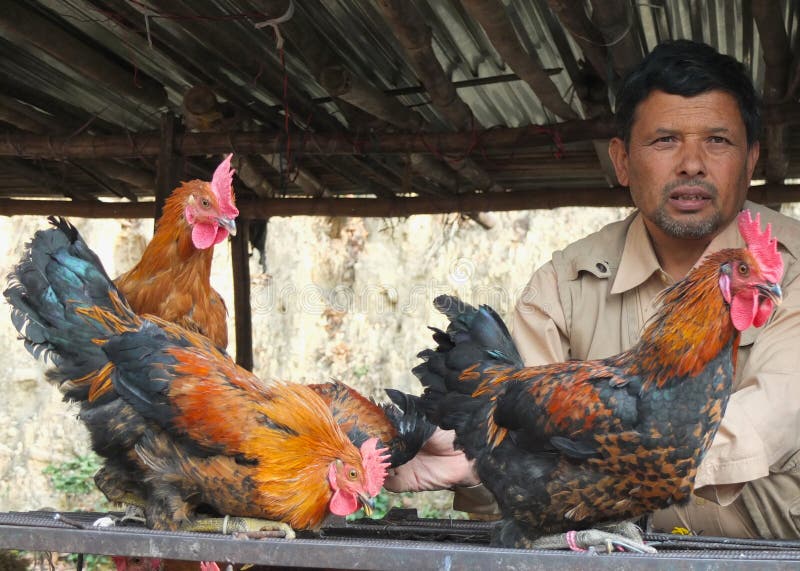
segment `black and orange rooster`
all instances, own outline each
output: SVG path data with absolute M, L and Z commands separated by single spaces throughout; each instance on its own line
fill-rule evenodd
M 201 505 L 214 513 L 280 521 L 300 529 L 317 529 L 329 512 L 342 516 L 352 513 L 378 493 L 386 476 L 388 451 L 379 449 L 377 437 L 366 439 L 359 448 L 353 445 L 337 423 L 323 398 L 307 386 L 288 383 L 265 384 L 235 363 L 208 338 L 159 318 L 136 315 L 106 274 L 100 262 L 68 221 L 50 218 L 55 227 L 37 232 L 23 257 L 11 273 L 5 296 L 12 307 L 12 320 L 32 355 L 50 357 L 54 366 L 47 377 L 63 391 L 66 400 L 80 403 L 80 417 L 90 431 L 93 448 L 104 460 L 104 491 L 110 499 L 128 492 L 143 500 L 147 525 L 159 529 L 192 529 Z
M 236 232 L 235 220 L 239 213 L 234 203 L 232 180 L 235 171 L 229 167 L 233 155 L 228 155 L 216 169 L 210 182 L 194 180 L 181 184 L 166 200 L 153 237 L 136 266 L 116 279 L 114 283 L 136 313 L 153 315 L 206 335 L 220 348 L 227 348 L 227 311 L 223 298 L 210 285 L 210 275 L 214 246 Z
M 748 248 L 723 250 L 709 255 L 681 281 L 664 292 L 663 304 L 636 345 L 624 353 L 601 360 L 577 361 L 525 368 L 502 320 L 489 306 L 476 309 L 453 297 L 439 296 L 433 304 L 450 319 L 447 331 L 433 329 L 438 348 L 420 353 L 425 361 L 413 370 L 425 387 L 423 402 L 430 419 L 443 428 L 456 430 L 456 445 L 475 461 L 476 473 L 496 498 L 503 516 L 493 541 L 501 546 L 536 547 L 541 536 L 627 520 L 670 505 L 688 501 L 698 467 L 720 424 L 731 389 L 741 330 L 764 324 L 781 298 L 780 284 L 783 268 L 776 240 L 745 212 L 740 215 L 739 226 Z
M 376 438 L 388 450 L 390 467 L 394 468 L 404 464 L 413 458 L 435 430 L 435 425 L 428 422 L 418 396 L 410 395 L 394 389 L 384 390 L 392 402 L 379 404 L 361 395 L 358 391 L 339 381 L 309 385 L 327 404 L 334 418 L 354 445 L 360 447 L 367 439 Z

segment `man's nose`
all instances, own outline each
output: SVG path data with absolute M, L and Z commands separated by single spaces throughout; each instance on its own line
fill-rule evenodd
M 706 169 L 705 162 L 706 158 L 705 151 L 701 141 L 695 141 L 690 139 L 683 142 L 679 159 L 678 167 L 678 174 L 690 177 L 704 176 Z

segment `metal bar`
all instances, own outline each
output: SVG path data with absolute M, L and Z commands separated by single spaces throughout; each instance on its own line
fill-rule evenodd
M 406 571 L 410 568 L 420 571 L 445 569 L 564 570 L 624 571 L 643 570 L 653 571 L 738 570 L 782 570 L 797 569 L 798 553 L 753 553 L 745 551 L 702 553 L 678 556 L 672 553 L 651 555 L 623 554 L 596 556 L 580 553 L 523 550 L 410 541 L 360 541 L 325 539 L 307 539 L 285 540 L 269 539 L 245 541 L 205 534 L 154 532 L 135 532 L 116 529 L 95 531 L 91 530 L 0 525 L 0 548 L 148 557 L 201 561 L 223 561 L 303 568 L 360 569 L 366 565 L 374 571 Z

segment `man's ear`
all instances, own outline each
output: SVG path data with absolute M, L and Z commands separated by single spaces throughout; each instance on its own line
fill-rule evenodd
M 608 150 L 610 158 L 614 166 L 617 178 L 622 186 L 629 186 L 628 159 L 628 154 L 625 143 L 620 137 L 615 137 L 610 140 Z
M 758 160 L 760 153 L 760 145 L 759 141 L 755 141 L 751 147 L 748 150 L 747 165 L 746 163 L 748 178 L 748 183 L 752 178 L 756 164 Z

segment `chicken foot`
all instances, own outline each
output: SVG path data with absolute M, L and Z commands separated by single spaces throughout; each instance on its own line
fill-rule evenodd
M 276 536 L 294 540 L 296 534 L 292 527 L 283 522 L 255 518 L 226 516 L 222 518 L 199 518 L 183 524 L 180 530 L 187 531 L 206 532 L 228 534 L 253 538 L 271 537 Z
M 620 522 L 622 523 L 603 525 L 596 528 L 577 531 L 569 531 L 565 533 L 539 537 L 530 544 L 533 549 L 569 549 L 575 551 L 587 551 L 611 553 L 618 550 L 639 553 L 655 553 L 656 549 L 645 544 L 640 529 L 634 524 L 630 522 Z

